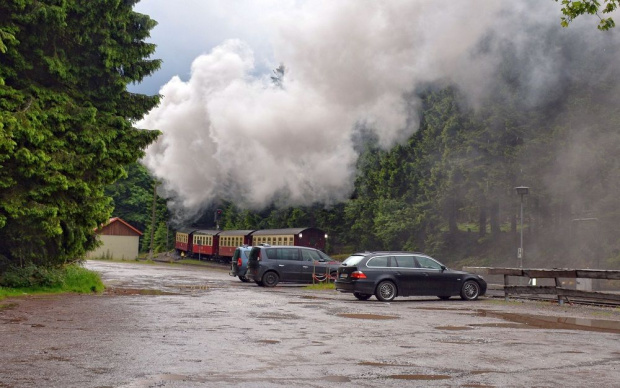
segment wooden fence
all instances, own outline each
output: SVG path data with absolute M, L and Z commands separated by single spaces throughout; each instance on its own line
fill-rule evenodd
M 533 295 L 557 295 L 559 304 L 563 304 L 564 300 L 569 301 L 569 297 L 580 298 L 599 301 L 606 301 L 620 303 L 620 294 L 616 293 L 600 292 L 580 290 L 571 288 L 563 287 L 561 279 L 575 279 L 580 278 L 610 280 L 620 280 L 620 270 L 571 269 L 541 269 L 519 268 L 484 267 L 464 267 L 463 270 L 469 272 L 481 275 L 503 275 L 504 279 L 504 295 L 507 301 L 510 295 L 528 294 Z M 530 279 L 555 279 L 555 286 L 519 285 L 509 285 L 509 277 L 517 277 L 521 278 L 526 277 Z

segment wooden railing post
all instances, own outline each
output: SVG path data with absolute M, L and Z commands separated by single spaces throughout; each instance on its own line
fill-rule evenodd
M 558 294 L 557 297 L 559 305 L 563 305 L 564 299 L 564 298 L 562 295 Z M 561 287 L 561 283 L 559 278 L 557 277 L 555 277 L 555 284 L 556 288 L 557 288 Z

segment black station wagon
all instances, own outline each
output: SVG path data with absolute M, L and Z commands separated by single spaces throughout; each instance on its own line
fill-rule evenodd
M 335 285 L 337 291 L 352 293 L 358 300 L 367 300 L 374 294 L 379 301 L 391 301 L 397 296 L 436 296 L 442 299 L 448 299 L 452 296 L 458 295 L 465 300 L 474 300 L 486 293 L 487 283 L 483 278 L 477 275 L 461 271 L 452 270 L 425 254 L 412 252 L 366 252 L 352 255 L 343 262 L 339 268 Z
M 338 267 L 341 264 L 319 250 L 312 248 L 297 246 L 274 246 L 264 245 L 253 247 L 249 255 L 248 266 L 246 277 L 261 286 L 272 287 L 280 282 L 311 283 L 315 280 L 323 280 L 327 277 L 335 278 Z

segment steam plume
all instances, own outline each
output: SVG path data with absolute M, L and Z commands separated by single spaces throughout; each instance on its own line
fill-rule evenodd
M 160 140 L 148 149 L 143 162 L 162 183 L 165 196 L 172 197 L 171 208 L 191 214 L 219 199 L 230 200 L 243 207 L 258 209 L 275 202 L 281 205 L 330 204 L 344 200 L 351 194 L 357 156 L 354 140 L 359 129 L 373 133 L 381 146 L 388 148 L 410 136 L 418 127 L 416 89 L 429 82 L 446 81 L 458 84 L 471 99 L 473 105 L 487 97 L 496 85 L 488 84 L 501 59 L 500 53 L 509 43 L 517 57 L 521 56 L 524 68 L 522 83 L 531 91 L 531 104 L 546 97 L 560 84 L 563 65 L 556 46 L 543 46 L 536 27 L 561 34 L 559 5 L 552 1 L 404 1 L 364 2 L 356 0 L 290 2 L 266 18 L 272 27 L 270 38 L 274 55 L 273 69 L 283 62 L 287 69 L 281 87 L 273 83 L 269 74 L 256 75 L 255 53 L 241 40 L 229 40 L 194 60 L 188 82 L 174 76 L 160 91 L 164 98 L 137 126 L 164 131 Z M 587 29 L 588 35 L 597 36 L 596 23 L 591 19 L 586 23 L 574 22 L 569 33 Z

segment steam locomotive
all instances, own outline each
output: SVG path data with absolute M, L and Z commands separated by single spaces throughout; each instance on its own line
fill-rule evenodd
M 175 252 L 182 257 L 188 257 L 225 262 L 230 262 L 236 248 L 245 245 L 257 245 L 261 244 L 301 246 L 311 247 L 324 251 L 327 237 L 324 231 L 317 228 L 296 228 L 253 230 L 230 230 L 226 231 L 214 230 L 203 230 L 185 227 L 177 230 L 175 234 Z

